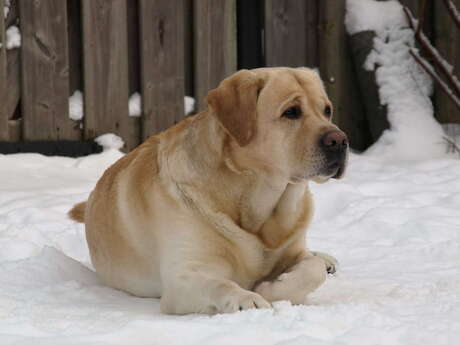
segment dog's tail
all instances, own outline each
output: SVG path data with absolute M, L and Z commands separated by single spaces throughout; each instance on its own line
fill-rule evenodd
M 78 222 L 83 223 L 85 218 L 85 214 L 86 202 L 81 202 L 77 204 L 68 212 L 68 216 L 73 220 Z

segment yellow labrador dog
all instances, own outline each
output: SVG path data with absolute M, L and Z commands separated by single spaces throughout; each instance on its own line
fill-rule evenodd
M 161 297 L 161 310 L 166 313 L 224 313 L 253 308 L 269 308 L 272 301 L 288 300 L 296 304 L 303 303 L 307 295 L 323 283 L 328 269 L 333 269 L 335 261 L 331 256 L 310 252 L 306 246 L 306 230 L 313 212 L 312 198 L 307 185 L 310 180 L 321 182 L 342 176 L 347 158 L 347 137 L 331 122 L 332 108 L 317 72 L 304 68 L 262 68 L 253 70 L 241 70 L 225 80 L 207 95 L 208 110 L 186 119 L 162 133 L 152 137 L 107 169 L 86 202 L 76 205 L 69 213 L 73 219 L 84 223 L 92 261 L 99 277 L 108 285 L 138 296 Z

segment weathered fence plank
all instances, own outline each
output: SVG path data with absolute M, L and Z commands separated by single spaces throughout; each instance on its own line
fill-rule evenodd
M 460 31 L 456 26 L 454 22 L 449 15 L 443 1 L 435 1 L 435 40 L 434 44 L 438 49 L 441 54 L 454 68 L 453 72 L 460 78 Z M 460 111 L 456 107 L 449 97 L 445 95 L 442 91 L 437 89 L 435 94 L 436 114 L 437 119 L 443 123 L 460 123 Z M 453 0 L 453 2 L 460 11 L 460 0 Z
M 51 0 L 37 1 L 19 1 L 21 25 L 22 43 L 21 51 L 22 59 L 22 68 L 21 101 L 22 107 L 24 140 L 32 140 L 80 139 L 80 131 L 68 117 L 69 72 L 68 59 L 67 19 L 67 7 L 65 1 L 57 0 Z
M 4 17 L 3 12 L 4 4 L 3 0 L 0 0 L 0 65 L 0 140 L 8 140 L 8 121 L 9 115 L 3 105 L 6 103 L 7 91 L 7 72 L 6 39 Z
M 183 19 L 184 11 L 183 2 L 168 2 L 156 0 L 140 0 L 141 68 L 141 79 L 143 118 L 142 135 L 144 139 L 169 127 L 184 116 L 184 42 Z
M 293 67 L 302 66 L 316 66 L 318 61 L 317 34 L 318 2 L 314 0 L 265 0 L 265 58 L 266 66 L 289 66 Z
M 194 29 L 195 83 L 195 95 L 199 111 L 206 107 L 205 97 L 210 89 L 217 87 L 220 81 L 237 70 L 236 18 L 236 0 L 219 1 L 209 0 L 200 0 L 194 2 Z
M 334 122 L 338 124 L 349 136 L 350 144 L 355 150 L 362 150 L 368 147 L 371 142 L 367 121 L 365 117 L 362 104 L 360 100 L 360 96 L 350 54 L 344 22 L 345 10 L 345 0 L 325 0 L 320 2 L 319 16 L 320 30 L 319 37 L 320 71 L 329 95 L 334 105 Z
M 83 33 L 83 47 L 85 114 L 85 139 L 91 139 L 102 134 L 110 132 L 118 135 L 126 142 L 126 148 L 130 150 L 139 144 L 138 128 L 132 122 L 128 114 L 128 95 L 129 91 L 127 53 L 128 49 L 127 38 L 127 5 L 126 0 L 105 1 L 101 0 L 82 0 Z

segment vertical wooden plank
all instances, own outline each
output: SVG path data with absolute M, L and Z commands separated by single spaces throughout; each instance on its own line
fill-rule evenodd
M 334 105 L 334 122 L 346 132 L 349 138 L 351 147 L 357 150 L 363 150 L 371 144 L 369 131 L 360 98 L 356 77 L 354 72 L 344 23 L 345 9 L 345 0 L 323 0 L 319 2 L 320 21 L 319 50 L 320 71 L 330 98 Z
M 169 127 L 184 117 L 184 44 L 183 37 L 184 9 L 182 1 L 174 2 L 155 0 L 140 0 L 141 67 L 141 83 L 143 107 L 143 116 L 142 131 L 144 139 Z
M 19 1 L 21 25 L 22 43 L 21 53 L 22 63 L 22 72 L 21 99 L 24 130 L 24 139 L 29 140 L 80 139 L 79 130 L 68 117 L 68 98 L 69 90 L 67 20 L 67 2 L 60 0 L 37 0 L 33 1 Z
M 454 67 L 453 73 L 457 75 L 460 79 L 460 30 L 458 29 L 449 15 L 443 1 L 435 1 L 435 41 L 434 43 L 443 57 Z M 443 123 L 460 123 L 460 112 L 453 102 L 440 90 L 436 88 L 435 97 L 435 114 L 438 120 Z M 453 0 L 453 2 L 460 11 L 460 0 Z
M 126 0 L 115 0 L 111 1 L 99 0 L 82 0 L 83 40 L 84 87 L 85 107 L 85 138 L 90 139 L 105 133 L 113 133 L 119 135 L 124 141 L 129 151 L 139 144 L 138 130 L 132 123 L 128 115 L 128 94 L 129 90 L 128 75 L 128 61 L 127 56 L 128 52 L 127 35 L 127 5 Z
M 205 98 L 209 90 L 218 86 L 221 80 L 235 72 L 237 67 L 236 34 L 236 0 L 214 1 L 216 0 L 200 0 L 194 2 L 194 22 L 195 44 L 194 48 L 195 60 L 195 95 L 199 111 L 206 108 Z
M 265 0 L 265 61 L 267 66 L 289 66 L 293 67 L 304 66 L 315 66 L 317 63 L 317 8 L 317 0 Z
M 6 111 L 6 109 L 3 105 L 6 103 L 7 87 L 7 72 L 6 41 L 5 28 L 4 17 L 3 12 L 4 4 L 3 0 L 0 0 L 0 140 L 8 140 L 8 119 L 9 115 Z

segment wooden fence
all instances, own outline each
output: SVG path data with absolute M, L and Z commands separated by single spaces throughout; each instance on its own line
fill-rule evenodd
M 22 39 L 21 48 L 9 49 L 3 43 L 0 49 L 0 141 L 69 140 L 89 140 L 103 133 L 112 132 L 122 137 L 130 151 L 147 137 L 168 127 L 184 116 L 184 95 L 194 96 L 198 109 L 203 109 L 205 94 L 221 80 L 238 69 L 280 65 L 318 67 L 336 109 L 335 121 L 349 134 L 353 148 L 364 149 L 370 144 L 366 120 L 351 60 L 344 24 L 345 0 L 10 0 L 0 0 L 0 10 L 8 1 L 9 11 L 5 19 L 0 14 L 0 42 L 6 42 L 6 29 L 19 22 Z M 460 41 L 451 37 L 454 31 L 436 2 L 427 13 L 426 26 L 435 43 L 452 63 L 460 68 Z M 84 97 L 84 117 L 80 122 L 69 119 L 69 96 L 77 90 L 82 90 Z M 459 116 L 442 95 L 436 95 L 439 119 L 445 122 L 459 122 Z M 142 95 L 142 113 L 140 117 L 128 117 L 128 99 L 135 91 Z M 416 14 L 418 0 L 403 0 Z

